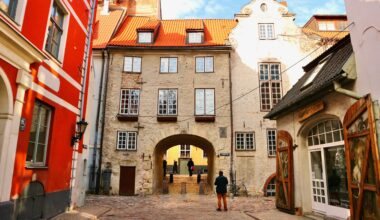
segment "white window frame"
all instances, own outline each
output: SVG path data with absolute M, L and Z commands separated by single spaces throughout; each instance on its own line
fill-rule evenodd
M 266 134 L 267 132 L 267 143 L 268 157 L 274 157 L 276 156 L 277 140 L 277 129 L 267 129 Z
M 141 73 L 142 71 L 142 57 L 130 56 L 125 56 L 124 59 L 123 68 L 123 72 L 132 73 Z
M 149 44 L 153 42 L 153 32 L 138 32 L 138 43 L 143 44 Z
M 122 115 L 137 115 L 139 114 L 140 90 L 138 89 L 121 89 L 120 96 L 120 102 L 119 113 Z M 126 97 L 126 102 L 127 102 L 125 107 L 123 107 L 123 102 L 125 99 L 122 98 L 125 96 L 129 96 L 128 97 Z M 132 94 L 132 92 L 137 92 L 137 100 L 133 99 L 135 94 Z M 134 111 L 133 106 L 133 105 L 137 105 L 137 111 Z M 127 93 L 128 94 L 123 94 L 123 93 Z M 133 103 L 136 102 L 138 103 Z
M 207 88 L 208 89 L 198 88 L 200 89 L 195 89 L 195 115 L 198 116 L 215 116 L 215 89 Z M 209 93 L 212 92 L 212 99 L 207 99 L 207 94 L 211 94 Z M 211 108 L 207 105 L 211 104 L 210 101 L 212 102 L 212 106 Z M 200 92 L 203 91 L 203 94 L 199 94 L 198 92 Z M 202 106 L 199 106 L 200 103 Z M 203 104 L 202 104 L 202 100 L 203 100 Z M 198 96 L 201 95 L 201 97 Z M 198 109 L 201 108 L 200 110 Z
M 35 121 L 33 120 L 37 120 L 36 136 L 34 142 L 30 140 L 31 136 L 29 139 L 28 145 L 33 144 L 34 144 L 32 160 L 28 161 L 25 163 L 29 166 L 46 166 L 47 149 L 48 149 L 49 138 L 51 123 L 52 112 L 52 108 L 38 101 L 35 104 L 33 111 L 33 115 L 35 115 L 34 112 L 36 110 L 38 111 L 37 116 L 39 118 L 32 118 L 32 127 Z M 43 126 L 46 127 L 45 140 L 45 142 L 41 144 L 43 145 L 44 145 L 44 150 L 43 161 L 41 162 L 35 162 L 36 158 L 37 158 L 38 148 L 41 143 L 39 141 L 40 137 L 41 117 L 41 113 L 40 111 L 43 107 L 47 112 L 47 116 L 46 125 Z
M 16 28 L 21 31 L 21 29 L 24 19 L 25 11 L 27 3 L 28 0 L 16 0 L 17 2 L 15 8 L 15 13 L 13 18 L 9 13 L 8 13 L 2 10 L 0 10 L 0 14 L 4 14 L 4 18 L 12 23 L 14 23 Z
M 324 22 L 318 22 L 318 27 L 320 31 L 336 31 L 335 23 L 331 21 L 326 21 Z
M 195 58 L 195 67 L 196 73 L 213 73 L 214 71 L 214 57 L 212 56 L 200 56 Z M 208 62 L 211 62 L 212 65 L 208 64 Z
M 160 60 L 160 73 L 178 73 L 178 58 L 176 57 L 161 57 Z
M 117 134 L 117 144 L 116 148 L 117 150 L 130 151 L 136 151 L 137 149 L 137 139 L 138 135 L 137 132 L 131 131 L 118 131 Z
M 180 158 L 191 158 L 191 145 L 187 144 L 183 144 L 185 145 L 180 145 Z M 182 157 L 182 154 L 184 151 L 185 157 Z M 188 152 L 189 157 L 186 157 L 187 155 Z M 186 149 L 181 149 L 184 147 Z
M 204 41 L 204 32 L 200 32 L 201 31 L 197 32 L 189 32 L 187 33 L 188 37 L 188 43 L 191 44 L 202 44 Z
M 260 107 L 261 111 L 270 111 L 282 98 L 282 90 L 281 63 L 259 63 L 259 67 L 260 99 Z
M 266 194 L 265 196 L 269 197 L 276 196 L 276 177 L 273 177 L 268 184 L 266 188 Z
M 159 89 L 158 92 L 158 115 L 161 116 L 174 116 L 178 115 L 178 90 L 176 89 Z M 175 104 L 173 104 L 172 100 L 169 99 L 169 94 L 170 92 L 174 92 L 175 96 Z M 164 94 L 164 100 L 161 101 L 161 94 L 162 93 L 164 93 L 163 96 Z M 169 114 L 170 110 L 175 110 L 175 113 L 170 113 Z M 165 112 L 161 112 L 161 110 L 162 108 L 162 111 L 166 111 Z M 166 102 L 164 103 L 160 104 L 162 103 L 161 102 Z M 165 94 L 166 92 L 166 97 L 165 95 Z
M 274 23 L 259 23 L 258 26 L 259 39 L 262 40 L 271 40 L 275 39 L 275 34 Z
M 253 132 L 235 132 L 235 150 L 238 151 L 255 151 L 256 149 L 256 143 L 255 136 L 255 132 L 251 131 Z M 249 145 L 248 143 L 249 141 Z

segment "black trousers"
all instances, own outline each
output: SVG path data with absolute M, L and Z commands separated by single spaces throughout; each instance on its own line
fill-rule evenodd
M 189 176 L 192 176 L 193 172 L 190 168 L 189 171 Z

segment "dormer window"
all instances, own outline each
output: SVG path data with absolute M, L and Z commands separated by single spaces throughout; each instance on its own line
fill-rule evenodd
M 138 43 L 147 44 L 149 44 L 153 42 L 153 32 L 138 32 Z
M 311 85 L 313 81 L 318 74 L 326 63 L 327 61 L 330 57 L 329 55 L 328 57 L 327 57 L 321 61 L 319 63 L 312 71 L 312 72 L 307 79 L 301 88 L 301 90 L 306 88 L 310 85 Z
M 191 44 L 199 44 L 203 43 L 204 39 L 204 32 L 188 32 L 188 43 Z

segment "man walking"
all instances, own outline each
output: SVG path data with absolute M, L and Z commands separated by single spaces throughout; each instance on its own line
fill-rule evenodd
M 227 211 L 227 202 L 226 198 L 227 190 L 228 179 L 224 176 L 223 175 L 223 171 L 219 171 L 219 175 L 215 180 L 216 189 L 218 201 L 218 206 L 217 211 L 221 211 L 221 201 L 222 197 L 223 199 L 224 210 Z
M 167 162 L 164 158 L 163 163 L 163 174 L 164 172 L 163 176 L 166 177 L 167 167 Z
M 194 161 L 193 163 L 192 159 L 191 157 L 187 164 L 189 173 L 190 178 L 191 177 L 194 170 Z

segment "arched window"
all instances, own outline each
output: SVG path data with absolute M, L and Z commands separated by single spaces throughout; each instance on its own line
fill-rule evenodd
M 310 130 L 308 134 L 308 145 L 309 147 L 319 145 L 342 141 L 343 139 L 342 127 L 339 121 L 337 120 L 327 120 L 329 121 L 324 121 L 319 123 L 311 129 Z
M 264 186 L 264 196 L 275 196 L 276 194 L 276 174 L 272 174 L 266 181 L 265 185 Z

